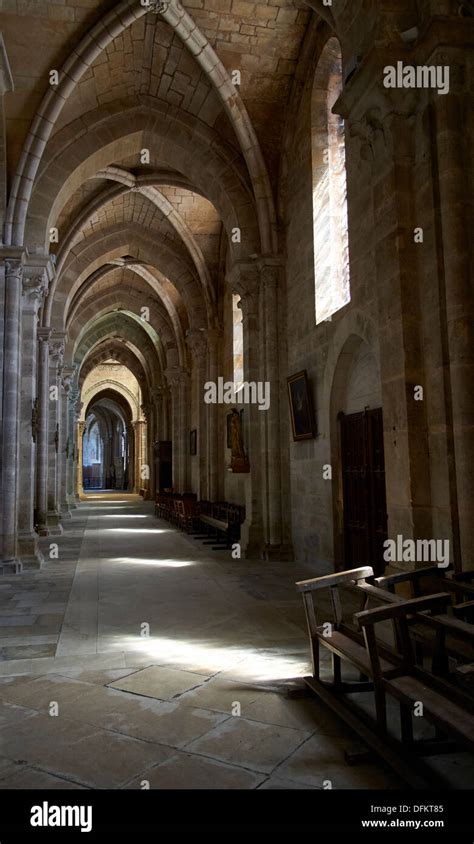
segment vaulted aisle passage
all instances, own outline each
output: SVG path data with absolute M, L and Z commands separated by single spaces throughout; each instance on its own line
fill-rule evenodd
M 38 572 L 2 581 L 3 618 L 15 622 L 21 615 L 30 626 L 31 648 L 39 637 L 38 619 L 49 632 L 50 656 L 16 658 L 14 650 L 0 665 L 0 788 L 143 788 L 146 781 L 153 788 L 207 787 L 214 788 L 323 788 L 323 780 L 334 779 L 334 787 L 393 787 L 397 781 L 376 763 L 351 768 L 344 762 L 344 750 L 352 740 L 341 722 L 316 701 L 290 700 L 285 696 L 286 683 L 308 671 L 304 620 L 293 584 L 294 578 L 307 574 L 303 568 L 289 573 L 283 564 L 271 563 L 263 570 L 246 561 L 231 560 L 229 552 L 212 552 L 153 516 L 152 505 L 134 494 L 91 493 L 81 502 L 64 534 L 57 539 L 59 558 Z M 49 589 L 60 565 L 65 579 L 59 601 Z M 16 627 L 2 626 L 2 646 Z

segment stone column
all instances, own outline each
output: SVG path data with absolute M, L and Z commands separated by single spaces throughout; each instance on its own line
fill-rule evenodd
M 76 481 L 76 495 L 79 500 L 83 492 L 83 437 L 86 425 L 85 421 L 77 421 L 77 458 Z
M 21 249 L 9 249 L 8 254 L 3 250 L 1 254 L 4 266 L 4 298 L 5 304 L 4 315 L 3 380 L 3 430 L 1 470 L 2 516 L 2 559 L 4 570 L 18 571 L 21 565 L 18 560 L 17 537 L 18 470 L 19 460 L 19 414 L 20 368 L 21 314 L 22 275 L 23 252 Z
M 439 197 L 439 240 L 444 278 L 446 332 L 449 354 L 450 405 L 453 436 L 454 466 L 452 486 L 456 491 L 453 518 L 453 560 L 456 567 L 462 569 L 474 569 L 474 510 L 473 499 L 474 477 L 474 288 L 471 255 L 472 200 L 466 178 L 469 161 L 467 150 L 472 133 L 465 124 L 465 116 L 469 114 L 468 102 L 472 106 L 472 92 L 467 88 L 469 76 L 465 51 L 450 50 L 430 57 L 429 64 L 450 65 L 450 90 L 448 94 L 433 97 L 434 109 L 434 123 L 432 130 L 434 140 Z
M 199 469 L 198 486 L 196 492 L 199 499 L 205 500 L 209 499 L 209 465 L 208 442 L 208 406 L 204 401 L 204 385 L 207 380 L 207 343 L 205 333 L 199 330 L 191 330 L 187 333 L 186 341 L 192 353 L 197 372 L 198 392 L 198 417 L 197 440 L 197 453 Z
M 137 481 L 135 461 L 135 432 L 134 423 L 127 426 L 128 456 L 128 485 L 131 492 L 137 492 Z
M 67 460 L 67 469 L 66 496 L 69 510 L 77 508 L 76 497 L 75 493 L 76 487 L 76 474 L 77 436 L 77 424 L 75 408 L 80 396 L 79 390 L 76 387 L 72 386 L 67 397 L 68 431 L 69 444 Z
M 148 467 L 148 478 L 144 480 L 144 485 L 146 492 L 144 498 L 154 500 L 155 477 L 154 464 L 153 446 L 154 438 L 154 405 L 150 402 L 142 404 L 141 408 L 145 421 L 143 429 L 143 435 L 145 439 L 144 452 L 144 462 Z
M 143 428 L 145 423 L 141 420 L 138 420 L 132 423 L 134 432 L 134 453 L 135 457 L 134 466 L 134 478 L 135 476 L 134 492 L 138 492 L 145 487 L 145 483 L 142 477 L 142 467 L 146 462 L 143 447 Z
M 110 466 L 115 463 L 115 458 L 112 447 L 113 436 L 110 432 L 110 427 L 108 427 L 103 436 L 103 453 L 104 479 L 104 484 L 106 488 L 110 488 L 113 482 L 111 475 Z
M 61 520 L 71 518 L 71 513 L 69 508 L 68 491 L 68 476 L 70 472 L 71 457 L 73 445 L 73 434 L 70 424 L 69 395 L 72 389 L 72 383 L 76 368 L 73 366 L 64 366 L 62 371 L 61 380 L 60 405 L 60 433 L 58 457 L 60 462 L 59 484 L 60 483 L 59 501 Z
M 38 410 L 37 427 L 38 427 L 36 456 L 37 460 L 36 485 L 36 522 L 39 536 L 48 536 L 47 519 L 47 490 L 48 468 L 48 436 L 49 414 L 49 340 L 52 329 L 40 327 L 37 332 L 39 344 L 38 349 Z
M 207 450 L 208 459 L 207 474 L 207 481 L 208 499 L 211 501 L 219 500 L 219 464 L 218 431 L 218 404 L 207 404 L 207 429 L 208 433 Z M 222 333 L 217 327 L 209 330 L 207 334 L 208 344 L 208 380 L 217 383 L 218 373 L 218 354 L 220 341 L 222 340 Z
M 40 566 L 44 559 L 38 544 L 38 535 L 34 529 L 35 493 L 35 474 L 38 409 L 37 386 L 37 339 L 38 313 L 48 289 L 48 278 L 44 268 L 36 267 L 25 267 L 23 278 L 22 323 L 21 377 L 20 440 L 21 447 L 20 454 L 18 497 L 21 504 L 18 510 L 18 549 L 23 565 L 32 568 Z
M 151 395 L 154 411 L 155 424 L 154 433 L 155 441 L 165 440 L 164 431 L 165 426 L 163 421 L 164 411 L 163 407 L 164 401 L 164 388 L 160 386 L 151 390 Z
M 159 438 L 165 441 L 170 441 L 170 434 L 171 426 L 170 422 L 171 412 L 171 396 L 170 391 L 166 385 L 162 387 L 162 413 L 161 420 L 162 436 Z
M 167 368 L 165 375 L 170 386 L 172 394 L 172 450 L 173 472 L 173 491 L 181 493 L 188 491 L 188 451 L 187 447 L 189 430 L 188 429 L 188 411 L 189 375 L 183 367 L 178 365 Z
M 261 345 L 259 300 L 260 296 L 260 275 L 258 267 L 255 263 L 243 262 L 234 266 L 229 276 L 228 281 L 233 291 L 240 295 L 240 306 L 243 316 L 244 376 L 246 382 L 257 382 L 262 380 L 261 374 L 262 370 L 259 350 Z M 263 520 L 262 501 L 265 493 L 261 462 L 263 446 L 262 435 L 262 413 L 256 404 L 248 404 L 248 456 L 250 464 L 250 473 L 251 492 L 246 505 L 246 519 L 242 531 L 242 545 L 245 550 L 246 557 L 262 557 L 266 543 Z
M 262 469 L 265 477 L 267 490 L 266 499 L 266 540 L 265 554 L 266 558 L 293 559 L 293 550 L 283 540 L 282 486 L 280 416 L 280 370 L 278 332 L 279 322 L 279 284 L 282 267 L 281 261 L 277 258 L 260 261 L 261 281 L 261 322 L 264 332 L 264 370 L 263 375 L 266 391 L 269 389 L 270 404 L 267 410 L 260 410 L 265 436 L 265 445 Z
M 47 522 L 49 534 L 54 535 L 62 533 L 59 498 L 59 473 L 60 411 L 61 377 L 64 349 L 64 335 L 54 331 L 50 338 L 49 351 L 49 414 L 48 437 L 48 472 L 47 495 Z

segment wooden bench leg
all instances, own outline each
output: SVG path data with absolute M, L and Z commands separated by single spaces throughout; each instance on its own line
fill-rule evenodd
M 412 743 L 414 739 L 413 732 L 412 712 L 410 707 L 400 703 L 400 716 L 401 738 L 403 743 Z
M 331 653 L 332 661 L 333 681 L 334 685 L 340 685 L 342 680 L 341 669 L 341 659 L 337 654 Z

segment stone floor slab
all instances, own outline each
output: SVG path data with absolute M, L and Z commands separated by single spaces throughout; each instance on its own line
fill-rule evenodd
M 296 750 L 298 746 L 308 738 L 309 734 L 300 730 L 248 721 L 240 717 L 231 717 L 201 738 L 194 741 L 187 745 L 185 749 L 190 752 L 202 754 L 223 761 L 227 761 L 256 771 L 271 772 L 275 767 Z
M 222 680 L 219 676 L 210 680 L 197 688 L 182 695 L 179 702 L 185 706 L 197 706 L 226 713 L 231 716 L 236 703 L 240 705 L 240 714 L 246 717 L 252 704 L 262 692 L 251 686 L 247 686 L 238 681 Z
M 109 687 L 157 699 L 168 700 L 203 683 L 205 678 L 200 674 L 156 666 L 151 666 L 131 674 L 124 679 L 110 683 Z
M 265 776 L 211 759 L 183 752 L 174 755 L 158 766 L 147 772 L 145 777 L 148 781 L 151 789 L 215 789 L 219 790 L 236 789 L 255 789 L 262 781 Z M 127 788 L 141 788 L 142 777 L 126 785 Z
M 20 764 L 13 764 L 10 771 L 4 776 L 0 775 L 0 790 L 6 790 L 23 789 L 28 790 L 32 789 L 65 790 L 84 790 L 85 786 L 79 784 L 69 780 L 62 779 L 44 771 Z
M 355 766 L 350 766 L 345 762 L 344 751 L 350 742 L 334 736 L 314 735 L 300 747 L 280 765 L 275 773 L 280 777 L 292 780 L 306 786 L 318 788 L 348 789 L 357 788 L 376 789 L 397 788 L 401 787 L 400 780 L 382 764 L 363 764 Z
M 164 747 L 96 728 L 90 725 L 77 723 L 64 717 L 53 717 L 37 713 L 17 724 L 13 732 L 4 727 L 0 731 L 0 743 L 3 755 L 15 761 L 24 761 L 34 767 L 39 767 L 49 773 L 94 788 L 117 788 L 137 774 L 165 760 L 173 752 Z

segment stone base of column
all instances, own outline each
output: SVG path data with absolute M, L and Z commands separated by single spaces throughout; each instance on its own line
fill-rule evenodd
M 244 550 L 243 556 L 247 559 L 254 559 L 259 560 L 263 558 L 264 542 L 262 535 L 261 527 L 256 525 L 251 525 L 246 529 L 245 523 L 242 527 L 241 539 L 240 542 Z
M 69 509 L 68 504 L 64 504 L 64 510 L 62 506 L 61 508 L 60 517 L 62 521 L 66 519 L 71 519 L 72 515 Z
M 18 556 L 24 568 L 40 568 L 42 563 L 44 562 L 44 557 L 39 546 L 37 533 L 20 533 L 18 537 Z
M 283 544 L 277 545 L 265 544 L 263 551 L 263 558 L 268 561 L 294 561 L 294 551 L 292 546 Z
M 67 501 L 69 510 L 76 509 L 77 509 L 77 505 L 76 498 L 74 495 L 68 495 L 67 497 Z
M 48 535 L 61 535 L 63 532 L 63 528 L 60 520 L 61 518 L 59 513 L 55 511 L 49 511 L 47 515 L 47 521 Z

